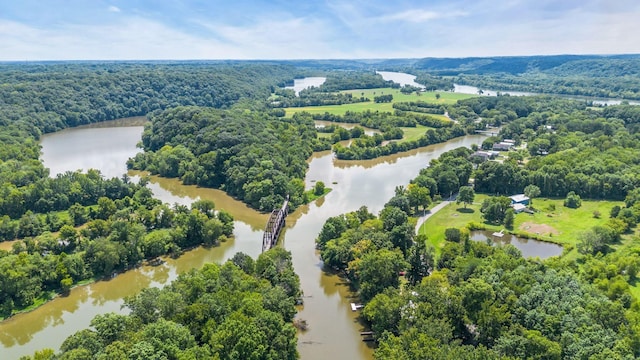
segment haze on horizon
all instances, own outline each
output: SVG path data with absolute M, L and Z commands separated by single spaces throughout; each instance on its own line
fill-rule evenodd
M 640 2 L 633 0 L 507 0 L 502 3 L 488 0 L 436 0 L 427 2 L 416 0 L 391 1 L 377 0 L 355 0 L 347 2 L 338 0 L 292 2 L 259 0 L 213 1 L 191 0 L 165 1 L 135 0 L 49 0 L 21 0 L 0 2 L 0 61 L 75 60 L 176 60 L 199 59 L 315 59 L 402 58 L 573 54 L 611 54 L 640 53 L 640 39 L 636 35 L 640 29 Z

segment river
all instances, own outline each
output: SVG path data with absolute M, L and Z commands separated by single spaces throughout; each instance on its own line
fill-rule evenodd
M 417 87 L 423 89 L 425 88 L 425 86 L 416 82 L 415 83 L 416 76 L 410 74 L 398 72 L 380 71 L 376 71 L 376 73 L 382 76 L 385 81 L 389 81 L 390 80 L 399 84 L 404 87 L 405 85 Z
M 299 95 L 300 91 L 309 88 L 314 87 L 318 87 L 326 81 L 326 77 L 307 77 L 300 79 L 294 79 L 294 86 L 286 86 L 285 89 L 293 89 L 297 97 Z
M 623 100 L 619 99 L 569 95 L 557 94 L 545 94 L 507 90 L 502 90 L 482 89 L 482 95 L 487 96 L 495 96 L 499 93 L 503 95 L 518 96 L 525 96 L 546 95 L 553 96 L 575 100 L 586 101 L 590 101 L 595 105 L 619 105 Z M 385 80 L 390 80 L 400 84 L 401 86 L 408 85 L 424 88 L 424 86 L 415 82 L 416 75 L 399 72 L 377 71 L 383 78 Z M 454 92 L 466 94 L 473 94 L 478 95 L 480 88 L 474 86 L 454 84 Z M 628 101 L 629 104 L 634 105 L 640 105 L 640 102 L 636 101 Z
M 368 161 L 336 161 L 329 151 L 314 154 L 310 159 L 306 182 L 308 188 L 312 187 L 314 181 L 322 181 L 333 189 L 327 196 L 297 210 L 287 218 L 287 227 L 280 245 L 292 252 L 294 268 L 299 275 L 305 298 L 297 316 L 309 322 L 309 330 L 298 335 L 298 348 L 302 359 L 342 358 L 347 359 L 372 359 L 372 350 L 360 337 L 361 326 L 357 321 L 357 314 L 351 311 L 349 304 L 353 295 L 339 277 L 323 272 L 321 260 L 315 249 L 314 240 L 328 217 L 355 210 L 364 204 L 374 213 L 379 212 L 387 200 L 392 197 L 396 186 L 406 184 L 432 159 L 439 157 L 441 153 L 458 147 L 481 143 L 484 136 L 466 136 L 442 144 Z M 177 259 L 168 259 L 165 264 L 155 267 L 144 266 L 119 275 L 112 279 L 74 288 L 69 296 L 57 298 L 31 312 L 17 315 L 0 324 L 1 359 L 15 359 L 43 348 L 57 349 L 65 338 L 78 330 L 88 327 L 91 319 L 97 314 L 113 311 L 121 312 L 122 299 L 150 286 L 162 286 L 176 278 L 177 274 L 192 268 L 198 268 L 207 262 L 223 262 L 240 250 L 256 258 L 261 250 L 262 230 L 268 217 L 251 209 L 218 190 L 181 185 L 177 180 L 152 177 L 149 185 L 155 196 L 166 202 L 188 204 L 197 199 L 203 198 L 213 200 L 217 207 L 229 211 L 235 218 L 234 238 L 218 247 L 194 249 Z M 126 171 L 125 160 L 139 151 L 136 147 L 143 128 L 135 123 L 131 126 L 123 126 L 122 122 L 66 130 L 43 136 L 42 141 L 44 165 L 51 169 L 51 174 L 77 169 L 98 168 L 106 176 L 120 176 Z M 139 176 L 139 172 L 129 172 L 130 177 Z

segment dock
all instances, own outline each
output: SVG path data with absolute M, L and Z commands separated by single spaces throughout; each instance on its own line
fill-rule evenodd
M 360 334 L 363 338 L 362 337 L 362 341 L 368 342 L 369 341 L 375 341 L 374 332 L 372 331 L 364 331 L 366 332 L 361 332 Z

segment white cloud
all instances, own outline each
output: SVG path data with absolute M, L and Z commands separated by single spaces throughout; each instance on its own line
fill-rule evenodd
M 415 23 L 421 23 L 428 22 L 434 20 L 467 16 L 468 13 L 459 11 L 453 12 L 439 12 L 417 9 L 413 9 L 379 17 L 378 19 L 383 22 L 397 21 L 401 21 Z
M 109 6 L 108 9 L 109 12 L 121 12 L 121 9 L 115 6 Z
M 53 28 L 42 29 L 20 23 L 0 19 L 0 61 L 25 60 L 73 60 L 188 59 L 287 59 L 339 57 L 343 58 L 357 56 L 334 48 L 332 41 L 325 35 L 329 32 L 320 21 L 299 18 L 287 20 L 269 20 L 257 21 L 252 27 L 209 24 L 199 24 L 208 28 L 215 36 L 197 35 L 171 27 L 159 22 L 139 17 L 126 17 L 117 22 L 104 25 L 64 25 Z
M 323 58 L 335 51 L 331 42 L 332 32 L 331 27 L 318 20 L 306 18 L 298 18 L 284 19 L 280 17 L 260 19 L 251 26 L 235 26 L 223 24 L 215 24 L 199 23 L 213 32 L 227 43 L 242 51 L 243 58 L 266 59 L 317 58 Z
M 137 17 L 131 17 L 119 22 L 106 25 L 94 25 L 90 26 L 68 25 L 46 30 L 28 26 L 20 23 L 0 20 L 0 47 L 4 50 L 0 54 L 0 60 L 96 60 L 159 59 L 206 59 L 233 58 L 242 55 L 236 48 L 170 28 L 160 23 Z

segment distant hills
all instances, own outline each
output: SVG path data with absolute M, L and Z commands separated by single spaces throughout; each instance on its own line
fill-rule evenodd
M 452 76 L 463 74 L 489 74 L 502 73 L 516 75 L 528 73 L 546 73 L 563 76 L 573 75 L 610 76 L 640 75 L 640 54 L 626 54 L 624 55 L 568 55 L 534 56 L 484 57 L 450 58 L 394 59 L 324 60 L 301 60 L 269 61 L 279 63 L 284 63 L 305 68 L 320 70 L 333 70 L 337 69 L 350 70 L 363 70 L 368 69 L 397 71 L 410 69 L 424 71 L 437 75 Z M 605 73 L 601 72 L 606 69 Z

